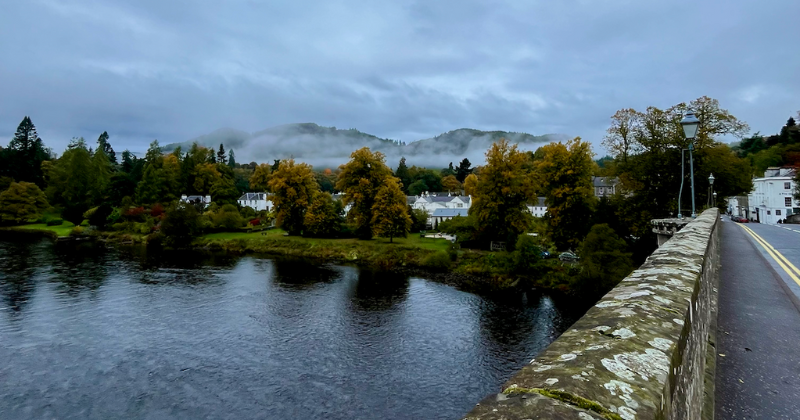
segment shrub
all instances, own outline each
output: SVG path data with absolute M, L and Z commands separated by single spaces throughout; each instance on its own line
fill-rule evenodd
M 149 234 L 146 238 L 146 245 L 149 247 L 154 247 L 159 248 L 161 247 L 164 240 L 164 236 L 163 234 L 159 232 Z
M 46 223 L 47 226 L 58 226 L 63 224 L 63 220 L 61 219 L 50 219 L 52 220 L 48 220 Z
M 70 236 L 81 236 L 83 233 L 83 228 L 80 226 L 75 226 L 70 232 Z
M 151 207 L 150 214 L 153 217 L 159 217 L 166 212 L 165 211 L 164 207 L 159 203 L 157 203 Z
M 256 218 L 249 221 L 249 224 L 253 226 L 257 226 L 261 224 L 261 220 Z
M 174 247 L 185 247 L 190 245 L 193 239 L 201 233 L 200 217 L 194 206 L 183 203 L 178 203 L 170 208 L 163 220 L 161 227 L 161 231 L 164 236 L 164 243 L 169 246 Z
M 63 219 L 73 223 L 74 225 L 78 226 L 82 223 L 84 219 L 83 214 L 87 210 L 87 206 L 83 204 L 73 204 L 75 205 L 70 205 L 64 208 L 62 212 L 62 217 Z
M 527 274 L 536 274 L 537 270 L 537 265 L 541 258 L 542 249 L 537 244 L 537 240 L 533 236 L 527 235 L 520 235 L 516 242 L 516 251 L 514 252 L 515 260 L 515 270 L 520 273 Z
M 437 251 L 430 254 L 424 258 L 422 262 L 423 266 L 436 271 L 445 271 L 450 268 L 451 260 L 450 256 L 444 251 Z
M 102 205 L 92 210 L 90 215 L 88 216 L 89 224 L 93 226 L 97 226 L 99 229 L 103 229 L 107 223 L 107 219 L 111 214 L 113 210 L 112 207 L 107 204 L 102 204 Z
M 129 208 L 123 211 L 122 215 L 125 219 L 133 221 L 141 221 L 143 217 L 145 211 L 144 207 L 138 207 L 134 208 Z

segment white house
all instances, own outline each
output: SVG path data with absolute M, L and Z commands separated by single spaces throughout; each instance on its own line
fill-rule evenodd
M 205 206 L 211 205 L 211 196 L 209 195 L 204 196 L 198 195 L 193 195 L 189 196 L 185 195 L 182 195 L 180 201 L 183 202 L 193 204 L 202 204 Z
M 537 197 L 537 203 L 527 204 L 528 211 L 535 217 L 543 217 L 547 211 L 547 207 L 545 203 L 545 197 Z
M 434 212 L 438 209 L 469 209 L 472 203 L 471 196 L 457 196 L 443 195 L 439 196 L 425 193 L 416 199 L 412 205 L 412 209 L 420 209 L 426 211 L 429 215 L 428 223 L 434 224 L 433 218 Z
M 762 178 L 753 178 L 753 191 L 748 195 L 749 219 L 767 224 L 777 224 L 778 220 L 784 219 L 791 214 L 800 213 L 800 201 L 794 199 L 793 195 L 795 188 L 794 176 L 796 172 L 794 168 L 778 167 L 769 167 Z
M 430 219 L 432 224 L 442 223 L 443 221 L 452 219 L 455 217 L 468 217 L 468 209 L 462 208 L 438 208 L 434 210 L 434 211 Z
M 243 207 L 249 207 L 257 211 L 269 211 L 273 209 L 273 204 L 269 198 L 268 194 L 264 192 L 256 192 L 254 193 L 245 193 L 237 200 L 239 205 Z

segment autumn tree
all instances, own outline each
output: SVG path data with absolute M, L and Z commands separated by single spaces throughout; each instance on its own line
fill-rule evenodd
M 478 177 L 474 174 L 469 174 L 465 179 L 463 184 L 464 188 L 465 195 L 469 196 L 473 196 L 475 195 L 478 183 Z
M 474 215 L 476 222 L 478 237 L 485 241 L 494 240 L 506 241 L 513 248 L 519 234 L 526 230 L 530 222 L 531 216 L 527 210 L 526 203 L 528 199 L 525 192 L 528 188 L 527 183 L 531 182 L 530 176 L 523 169 L 526 158 L 525 154 L 519 151 L 516 145 L 512 145 L 504 138 L 492 145 L 486 153 L 487 164 L 482 168 L 481 173 L 469 212 L 470 216 Z
M 547 204 L 547 217 L 551 239 L 559 249 L 577 246 L 588 231 L 590 219 L 596 200 L 593 193 L 592 174 L 595 165 L 590 143 L 581 141 L 579 136 L 565 143 L 552 143 L 542 147 L 543 157 L 536 165 L 537 177 Z
M 25 181 L 11 183 L 8 189 L 0 193 L 0 222 L 7 223 L 24 223 L 29 220 L 40 218 L 42 213 L 50 207 L 45 195 L 37 185 Z
M 201 195 L 209 195 L 213 184 L 221 178 L 221 174 L 217 169 L 217 165 L 209 163 L 201 163 L 196 166 L 194 172 L 194 180 L 193 187 L 196 192 Z
M 607 129 L 607 133 L 601 144 L 612 154 L 619 157 L 625 161 L 630 154 L 636 154 L 640 152 L 641 146 L 638 142 L 643 130 L 642 123 L 643 118 L 641 114 L 635 110 L 630 108 L 617 111 L 611 118 L 612 122 L 610 127 Z
M 392 243 L 394 237 L 405 237 L 412 224 L 412 220 L 407 209 L 406 198 L 400 188 L 398 179 L 389 177 L 385 180 L 383 185 L 378 191 L 372 209 L 372 218 L 371 222 L 374 235 L 381 237 L 388 237 Z
M 456 178 L 454 175 L 448 175 L 442 179 L 442 186 L 448 191 L 453 192 L 460 191 L 462 186 L 460 182 Z
M 353 225 L 356 236 L 362 239 L 370 239 L 373 234 L 372 222 L 373 218 L 373 209 L 378 191 L 392 175 L 391 171 L 385 163 L 385 156 L 379 152 L 371 152 L 369 148 L 365 147 L 352 153 L 350 161 L 341 167 L 341 172 L 336 184 L 336 189 L 344 193 L 343 204 L 352 206 L 348 214 L 348 219 Z
M 264 163 L 262 163 L 256 167 L 254 171 L 249 180 L 250 188 L 256 191 L 269 191 L 269 182 L 270 176 L 272 172 L 272 166 Z
M 319 237 L 331 237 L 336 235 L 339 231 L 343 218 L 341 214 L 337 211 L 337 207 L 330 194 L 322 191 L 317 191 L 312 198 L 311 204 L 305 213 L 304 220 L 304 228 L 303 232 L 304 236 Z
M 295 164 L 294 159 L 281 161 L 276 171 L 272 173 L 267 186 L 273 193 L 271 199 L 275 207 L 278 225 L 292 235 L 299 235 L 303 230 L 305 213 L 318 189 L 311 166 L 304 163 Z

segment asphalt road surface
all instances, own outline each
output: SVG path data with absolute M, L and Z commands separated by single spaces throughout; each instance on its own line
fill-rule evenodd
M 800 269 L 800 225 L 772 226 L 753 223 L 739 225 L 725 217 L 721 225 L 722 262 L 720 276 L 717 339 L 716 402 L 715 419 L 800 419 Z

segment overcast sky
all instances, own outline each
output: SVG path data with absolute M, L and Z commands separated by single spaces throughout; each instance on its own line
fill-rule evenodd
M 139 0 L 134 2 L 82 0 L 5 0 L 0 17 L 0 131 L 5 145 L 25 114 L 31 116 L 46 144 L 60 154 L 72 136 L 82 136 L 93 143 L 101 131 L 108 130 L 114 149 L 144 150 L 155 137 L 163 144 L 190 139 L 225 126 L 253 132 L 279 124 L 298 122 L 357 129 L 382 137 L 412 141 L 462 127 L 527 132 L 533 134 L 562 133 L 591 140 L 597 153 L 610 116 L 618 109 L 631 107 L 642 110 L 651 105 L 663 108 L 704 95 L 719 99 L 722 106 L 750 124 L 753 132 L 774 133 L 800 108 L 799 2 L 795 0 L 664 1 L 472 1 L 338 0 L 282 2 L 272 1 Z

